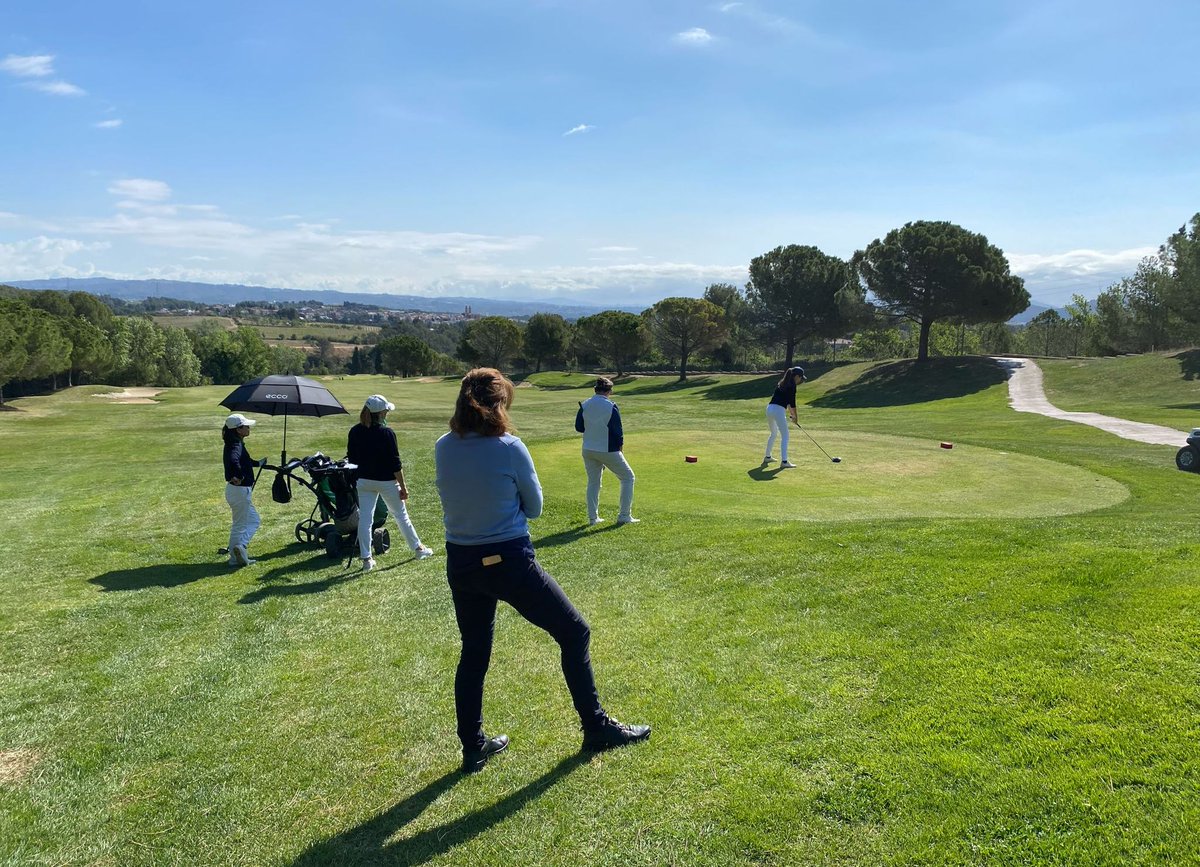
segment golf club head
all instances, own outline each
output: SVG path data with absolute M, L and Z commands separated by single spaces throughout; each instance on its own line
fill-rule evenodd
M 843 460 L 839 457 L 832 457 L 831 462 L 835 463 L 839 463 Z

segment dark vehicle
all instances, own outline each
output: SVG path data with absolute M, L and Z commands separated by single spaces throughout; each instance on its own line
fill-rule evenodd
M 333 460 L 319 452 L 314 455 L 289 461 L 283 467 L 271 467 L 277 474 L 273 487 L 273 497 L 280 502 L 290 501 L 290 486 L 293 481 L 312 492 L 316 500 L 310 517 L 296 524 L 295 535 L 299 542 L 322 544 L 329 559 L 338 559 L 347 545 L 356 555 L 359 514 L 356 483 L 357 465 L 344 460 Z M 390 534 L 385 525 L 389 510 L 380 496 L 372 517 L 372 551 L 377 555 L 386 553 L 390 546 Z M 296 470 L 303 470 L 305 475 L 298 474 Z
M 1178 450 L 1176 457 L 1176 464 L 1179 470 L 1193 472 L 1200 472 L 1200 428 L 1195 428 L 1186 439 L 1187 445 Z

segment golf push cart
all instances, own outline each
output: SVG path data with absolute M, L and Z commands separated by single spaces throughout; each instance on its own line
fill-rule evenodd
M 357 538 L 359 515 L 356 481 L 357 465 L 344 460 L 333 460 L 319 452 L 311 456 L 289 460 L 282 467 L 264 466 L 277 472 L 272 487 L 272 497 L 277 502 L 285 503 L 291 500 L 291 483 L 295 482 L 312 492 L 316 501 L 310 516 L 295 526 L 296 540 L 308 544 L 322 544 L 329 559 L 338 559 L 343 554 L 343 547 L 348 546 L 357 554 Z M 377 501 L 372 520 L 372 550 L 377 556 L 386 553 L 390 547 L 390 534 L 385 525 L 389 512 L 381 496 Z M 303 470 L 305 475 L 300 475 L 296 470 Z
M 1200 428 L 1194 428 L 1191 433 L 1186 439 L 1187 445 L 1179 449 L 1176 455 L 1176 464 L 1179 470 L 1194 472 L 1200 472 Z

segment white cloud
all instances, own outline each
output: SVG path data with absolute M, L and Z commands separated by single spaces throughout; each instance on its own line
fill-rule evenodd
M 722 13 L 726 13 L 744 5 L 742 2 L 731 2 L 722 4 L 719 9 Z
M 1083 249 L 1051 254 L 1008 254 L 1011 271 L 1018 274 L 1047 272 L 1085 277 L 1098 273 L 1126 269 L 1132 273 L 1142 259 L 1157 253 L 1157 247 L 1140 247 L 1114 252 L 1106 252 Z
M 673 37 L 674 41 L 680 44 L 695 46 L 699 46 L 706 45 L 715 39 L 708 31 L 703 28 L 696 27 L 678 33 Z
M 216 206 L 170 202 L 171 188 L 162 181 L 128 177 L 111 183 L 108 190 L 116 196 L 112 214 L 89 219 L 64 221 L 56 230 L 33 228 L 44 236 L 0 247 L 0 276 L 14 279 L 95 274 L 126 279 L 176 279 L 266 286 L 427 295 L 477 295 L 513 299 L 548 298 L 594 304 L 648 305 L 667 295 L 698 295 L 713 282 L 745 282 L 746 265 L 729 266 L 670 262 L 622 262 L 638 248 L 616 244 L 597 248 L 603 260 L 569 265 L 542 264 L 542 238 L 536 236 L 378 229 L 345 231 L 332 222 L 290 224 L 268 219 L 254 225 L 223 216 Z M 0 227 L 32 228 L 32 221 L 20 215 L 0 211 Z M 133 270 L 121 265 L 132 251 L 138 264 Z M 64 237 L 49 237 L 53 230 Z
M 120 127 L 123 122 L 121 119 L 110 119 L 95 123 L 94 126 L 99 129 L 114 129 Z
M 1072 295 L 1079 294 L 1092 298 L 1105 288 L 1133 274 L 1141 260 L 1157 253 L 1157 247 L 1138 247 L 1114 252 L 1107 252 L 1083 249 L 1051 254 L 1007 254 L 1012 273 L 1025 279 L 1026 287 L 1035 301 L 1060 305 L 1069 301 Z
M 48 78 L 54 74 L 53 63 L 55 55 L 8 55 L 0 64 L 0 70 L 15 77 L 25 79 L 37 79 Z M 82 96 L 86 93 L 82 88 L 62 80 L 46 81 L 32 80 L 24 82 L 25 87 L 53 95 L 62 96 Z
M 563 133 L 563 137 L 588 132 L 595 128 L 594 126 L 586 124 L 580 124 Z
M 43 278 L 49 276 L 82 276 L 94 273 L 94 267 L 89 263 L 82 266 L 67 265 L 68 258 L 86 252 L 106 250 L 110 245 L 104 242 L 87 242 L 75 239 L 39 236 L 10 244 L 0 244 L 0 273 L 9 280 Z
M 54 55 L 31 55 L 27 56 L 9 55 L 0 63 L 0 71 L 19 77 L 42 77 L 52 75 Z
M 26 83 L 26 87 L 45 93 L 58 96 L 81 96 L 86 95 L 86 91 L 79 87 L 68 82 L 59 80 L 47 82 L 36 81 Z
M 108 187 L 107 191 L 115 195 L 142 202 L 150 202 L 163 201 L 171 197 L 171 189 L 165 182 L 147 179 L 132 178 L 117 180 Z

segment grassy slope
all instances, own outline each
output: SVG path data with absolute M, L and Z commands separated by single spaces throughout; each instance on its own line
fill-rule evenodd
M 1170 449 L 1121 441 L 1097 430 L 1008 411 L 1003 386 L 984 365 L 946 363 L 930 367 L 852 365 L 821 371 L 802 391 L 802 422 L 822 443 L 954 440 L 953 458 L 1004 452 L 1046 462 L 1024 479 L 1032 499 L 1064 468 L 1125 487 L 1128 496 L 1073 516 L 990 517 L 978 477 L 969 492 L 951 476 L 931 496 L 980 502 L 976 516 L 950 520 L 904 514 L 785 522 L 775 494 L 759 515 L 747 493 L 695 495 L 684 476 L 674 491 L 666 481 L 680 430 L 745 441 L 745 472 L 761 452 L 768 379 L 702 377 L 682 388 L 665 379 L 636 380 L 618 388 L 640 488 L 636 527 L 585 529 L 572 416 L 586 389 L 520 389 L 514 415 L 546 481 L 547 512 L 534 531 L 540 558 L 590 620 L 600 690 L 613 713 L 657 727 L 650 745 L 581 762 L 569 703 L 549 640 L 503 610 L 485 707 L 491 729 L 512 734 L 514 747 L 477 778 L 457 778 L 451 688 L 457 641 L 440 558 L 416 564 L 393 550 L 381 571 L 361 576 L 294 544 L 290 529 L 310 503 L 272 504 L 264 491 L 255 496 L 264 517 L 254 569 L 230 573 L 212 553 L 228 531 L 217 460 L 218 388 L 168 392 L 159 406 L 110 406 L 89 387 L 22 402 L 0 417 L 0 493 L 10 520 L 0 542 L 6 605 L 0 609 L 0 750 L 40 760 L 26 779 L 0 784 L 0 859 L 13 863 L 198 864 L 544 864 L 1181 863 L 1197 857 L 1197 552 L 1190 509 L 1196 478 L 1173 470 Z M 349 407 L 376 390 L 394 396 L 415 524 L 429 544 L 441 542 L 430 452 L 450 410 L 453 386 L 360 377 L 331 384 Z M 813 447 L 794 435 L 802 469 L 771 484 L 794 485 L 798 508 L 839 492 L 834 470 L 895 462 L 894 452 L 858 454 L 843 467 L 808 462 Z M 291 449 L 340 454 L 349 418 L 289 423 Z M 254 455 L 276 452 L 280 425 L 265 419 L 250 442 Z M 1125 402 L 1151 391 L 1143 377 Z
M 1047 395 L 1051 402 L 1063 409 L 1077 411 L 1091 411 L 1175 428 L 1184 432 L 1200 425 L 1200 350 L 1183 351 L 1127 357 L 1087 359 L 1039 359 L 1037 363 L 1043 369 Z

